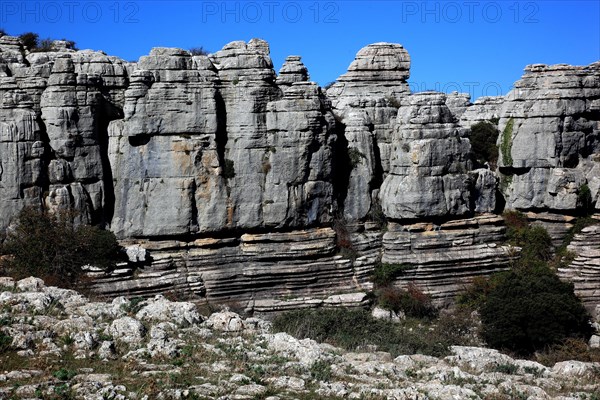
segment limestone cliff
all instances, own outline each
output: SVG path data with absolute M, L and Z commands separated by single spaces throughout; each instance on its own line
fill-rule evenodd
M 407 81 L 410 73 L 410 55 L 400 44 L 376 43 L 361 49 L 347 71 L 326 91 L 311 81 L 300 56 L 289 56 L 276 75 L 266 41 L 232 42 L 214 54 L 197 57 L 182 49 L 156 48 L 133 64 L 97 51 L 73 51 L 57 43 L 50 53 L 29 53 L 15 37 L 3 36 L 0 40 L 0 230 L 5 231 L 23 206 L 76 210 L 80 223 L 98 224 L 112 230 L 132 252 L 132 261 L 113 271 L 94 271 L 96 290 L 109 295 L 176 291 L 210 300 L 243 302 L 246 307 L 261 311 L 324 304 L 361 304 L 371 286 L 369 275 L 377 263 L 405 263 L 412 267 L 396 284 L 416 283 L 441 303 L 448 302 L 473 277 L 506 268 L 515 253 L 504 244 L 503 208 L 520 209 L 549 229 L 557 245 L 584 207 L 581 194 L 590 190 L 592 207 L 600 207 L 597 200 L 600 184 L 600 62 L 586 67 L 530 65 L 508 96 L 478 99 L 473 105 L 466 94 L 410 93 Z M 473 169 L 469 128 L 479 121 L 498 121 L 499 170 Z M 590 244 L 592 253 L 575 242 L 572 248 L 581 255 L 563 275 L 576 280 L 588 305 L 598 304 L 598 273 L 591 255 L 598 245 L 586 230 L 577 240 Z

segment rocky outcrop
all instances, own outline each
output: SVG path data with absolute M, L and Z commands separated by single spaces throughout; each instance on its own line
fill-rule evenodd
M 386 43 L 375 43 L 360 50 L 344 75 L 340 76 L 337 80 L 327 91 L 327 95 L 332 101 L 334 112 L 340 123 L 338 142 L 338 178 L 344 183 L 340 201 L 345 218 L 363 220 L 369 212 L 374 213 L 377 208 L 377 193 L 385 174 L 390 170 L 393 124 L 401 98 L 409 94 L 408 80 L 410 67 L 410 58 L 407 51 L 401 45 Z
M 515 88 L 508 94 L 502 107 L 499 128 L 501 133 L 498 142 L 500 148 L 499 167 L 504 176 L 507 207 L 515 209 L 528 210 L 542 209 L 564 213 L 573 213 L 581 204 L 577 197 L 585 184 L 592 190 L 591 197 L 594 202 L 598 195 L 598 168 L 595 154 L 600 150 L 598 142 L 600 114 L 600 64 L 596 63 L 586 67 L 533 65 L 527 67 L 523 78 L 515 84 Z
M 1 169 L 7 173 L 2 176 L 4 210 L 1 225 L 3 230 L 22 207 L 27 205 L 39 207 L 43 202 L 48 209 L 74 209 L 82 223 L 106 223 L 110 219 L 106 207 L 106 202 L 112 203 L 110 196 L 111 187 L 106 148 L 107 144 L 106 131 L 109 120 L 121 117 L 122 94 L 128 83 L 123 61 L 100 52 L 85 51 L 77 52 L 58 46 L 55 51 L 44 53 L 26 53 L 16 38 L 4 36 L 0 40 L 0 64 L 5 66 L 1 86 L 3 110 L 0 117 L 3 122 L 4 146 L 0 160 L 6 166 Z
M 360 268 L 361 264 L 371 268 L 377 260 L 377 254 L 365 255 L 354 262 L 337 254 L 335 232 L 328 227 L 279 233 L 245 234 L 239 237 L 197 239 L 191 242 L 146 240 L 139 242 L 153 257 L 152 263 L 138 270 L 131 267 L 118 269 L 108 276 L 101 272 L 96 278 L 95 291 L 114 297 L 120 293 L 141 294 L 168 292 L 205 299 L 217 303 L 235 302 L 245 309 L 260 312 L 299 307 L 315 307 L 320 305 L 333 293 L 350 293 L 369 290 L 372 286 L 369 280 L 369 268 Z M 364 298 L 364 293 L 362 297 L 340 303 L 347 305 L 360 305 Z
M 413 269 L 396 284 L 417 283 L 443 305 L 472 278 L 506 268 L 514 252 L 504 246 L 504 226 L 498 214 L 505 208 L 527 211 L 529 219 L 546 227 L 558 246 L 583 209 L 596 206 L 600 186 L 598 130 L 600 91 L 599 66 L 530 66 L 509 96 L 480 98 L 471 104 L 468 94 L 409 93 L 410 55 L 400 44 L 375 43 L 360 50 L 346 72 L 326 91 L 310 80 L 308 71 L 299 56 L 289 56 L 276 75 L 266 41 L 233 42 L 209 56 L 194 55 L 182 49 L 156 48 L 133 64 L 94 50 L 74 51 L 58 41 L 48 53 L 29 53 L 15 37 L 1 36 L 0 47 L 0 231 L 5 232 L 24 206 L 71 210 L 78 223 L 98 224 L 112 230 L 127 248 L 130 261 L 109 272 L 87 267 L 96 291 L 111 296 L 127 293 L 148 296 L 169 291 L 214 301 L 235 301 L 258 312 L 304 307 L 364 304 L 373 268 L 380 262 L 406 264 Z M 469 129 L 474 123 L 499 119 L 499 171 L 472 168 Z M 593 284 L 581 292 L 595 303 Z
M 432 92 L 408 96 L 402 102 L 398 114 L 398 119 L 393 139 L 393 147 L 390 162 L 390 170 L 381 187 L 380 197 L 383 211 L 391 219 L 405 219 L 430 218 L 467 215 L 470 211 L 471 180 L 467 172 L 471 169 L 469 157 L 470 149 L 469 141 L 462 137 L 453 115 L 445 104 L 445 95 Z
M 387 232 L 383 235 L 382 248 L 382 263 L 406 265 L 408 268 L 396 282 L 396 286 L 405 286 L 410 283 L 416 285 L 429 293 L 438 304 L 451 303 L 459 292 L 463 291 L 474 277 L 487 275 L 508 268 L 514 253 L 509 247 L 500 245 L 504 238 L 505 228 L 501 217 L 489 214 L 469 219 L 452 220 L 438 225 L 431 223 L 418 223 L 409 225 L 389 224 Z
M 273 329 L 270 322 L 256 318 L 245 318 L 227 309 L 203 316 L 193 303 L 170 301 L 161 296 L 143 300 L 120 297 L 108 302 L 91 301 L 75 291 L 46 286 L 40 279 L 30 278 L 17 282 L 0 276 L 0 309 L 3 367 L 0 373 L 0 397 L 15 399 L 66 397 L 81 399 L 137 399 L 142 397 L 169 399 L 194 398 L 214 399 L 231 398 L 355 398 L 368 397 L 389 398 L 515 398 L 520 397 L 561 399 L 593 396 L 600 389 L 597 362 L 563 361 L 547 367 L 535 361 L 514 358 L 491 349 L 467 346 L 451 346 L 447 355 L 393 354 L 368 347 L 350 351 L 307 338 L 301 339 Z
M 582 229 L 580 233 L 575 235 L 573 239 L 566 250 L 573 252 L 574 258 L 573 262 L 567 267 L 563 267 L 559 271 L 560 276 L 570 281 L 574 284 L 575 293 L 583 300 L 585 305 L 593 312 L 600 302 L 600 224 L 596 224 Z M 596 213 L 595 219 L 600 223 L 600 217 Z
M 282 67 L 279 71 L 276 81 L 277 85 L 281 87 L 291 85 L 297 82 L 305 82 L 309 80 L 309 75 L 308 70 L 301 60 L 301 56 L 288 56 L 285 61 Z
M 459 115 L 459 122 L 461 126 L 468 129 L 473 125 L 479 122 L 493 122 L 499 120 L 502 106 L 505 101 L 505 97 L 492 97 L 484 96 L 478 98 L 474 103 L 470 103 L 463 112 Z

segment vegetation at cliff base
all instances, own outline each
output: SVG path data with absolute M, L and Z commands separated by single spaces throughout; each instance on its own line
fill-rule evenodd
M 520 354 L 529 354 L 560 342 L 568 338 L 589 338 L 593 331 L 589 323 L 590 316 L 574 293 L 572 284 L 563 282 L 548 268 L 540 268 L 527 271 L 512 271 L 499 275 L 495 280 L 480 309 L 482 324 L 482 335 L 487 344 L 494 348 L 513 351 Z
M 570 339 L 587 339 L 594 332 L 589 322 L 591 317 L 575 294 L 573 284 L 561 281 L 549 264 L 553 257 L 550 237 L 543 227 L 530 225 L 525 215 L 515 211 L 504 213 L 509 243 L 521 248 L 520 257 L 514 261 L 511 270 L 493 275 L 490 279 L 480 278 L 458 298 L 460 304 L 478 309 L 481 317 L 482 327 L 481 335 L 489 346 L 523 355 L 530 355 L 561 343 Z
M 379 351 L 391 352 L 393 357 L 404 354 L 422 354 L 436 356 L 441 356 L 449 354 L 449 346 L 460 344 L 466 345 L 471 344 L 469 335 L 464 333 L 468 330 L 469 320 L 452 316 L 441 318 L 434 324 L 416 319 L 408 319 L 399 323 L 373 318 L 367 310 L 335 308 L 336 309 L 320 309 L 298 310 L 280 314 L 273 320 L 273 332 L 285 332 L 298 338 L 309 338 L 320 342 L 324 342 L 353 351 L 357 351 L 375 348 Z
M 120 256 L 120 247 L 113 233 L 96 227 L 74 223 L 74 213 L 65 211 L 59 212 L 47 212 L 34 208 L 29 207 L 22 210 L 17 219 L 14 228 L 10 230 L 0 248 L 1 259 L 0 268 L 10 276 L 17 278 L 32 276 L 40 277 L 57 286 L 72 286 L 81 278 L 83 265 L 91 265 L 104 269 L 112 269 Z

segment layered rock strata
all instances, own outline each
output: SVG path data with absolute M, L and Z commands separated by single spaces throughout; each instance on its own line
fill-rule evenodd
M 595 218 L 599 223 L 585 228 L 578 234 L 576 234 L 573 240 L 566 249 L 574 253 L 575 258 L 571 264 L 566 268 L 561 268 L 558 273 L 564 278 L 570 281 L 574 284 L 575 293 L 582 299 L 587 307 L 592 311 L 600 304 L 600 216 L 596 213 Z
M 74 51 L 59 43 L 48 53 L 29 53 L 15 37 L 1 36 L 0 47 L 0 230 L 6 231 L 24 206 L 73 210 L 79 222 L 107 226 L 130 248 L 131 261 L 110 272 L 89 269 L 98 292 L 113 296 L 123 293 L 147 295 L 168 291 L 189 294 L 212 301 L 237 301 L 250 310 L 263 311 L 329 305 L 361 305 L 372 286 L 369 277 L 378 262 L 409 265 L 408 273 L 396 282 L 400 287 L 413 281 L 441 303 L 446 303 L 472 278 L 506 268 L 516 252 L 504 246 L 504 226 L 498 214 L 505 208 L 526 211 L 531 220 L 545 226 L 558 246 L 579 214 L 598 206 L 599 185 L 600 66 L 530 66 L 509 96 L 477 99 L 472 105 L 467 94 L 409 93 L 410 55 L 400 44 L 375 43 L 360 50 L 346 72 L 326 91 L 313 82 L 299 56 L 288 56 L 278 75 L 274 71 L 268 44 L 261 40 L 233 42 L 210 56 L 194 56 L 182 49 L 156 48 L 133 64 L 94 50 Z M 499 120 L 499 171 L 472 168 L 469 129 L 475 122 Z M 581 255 L 563 275 L 576 280 L 585 270 L 586 282 L 578 290 L 590 305 L 596 304 L 594 259 L 575 241 L 573 249 Z

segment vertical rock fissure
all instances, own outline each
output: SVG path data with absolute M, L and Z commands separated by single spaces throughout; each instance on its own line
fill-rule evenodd
M 113 173 L 109 158 L 109 140 L 108 127 L 111 121 L 123 118 L 123 110 L 117 107 L 113 104 L 103 99 L 98 122 L 98 142 L 103 173 L 102 177 L 104 185 L 104 203 L 102 209 L 94 211 L 92 215 L 92 223 L 100 225 L 103 229 L 111 222 L 114 215 L 115 207 L 115 191 L 113 179 Z
M 374 213 L 379 213 L 380 210 L 375 209 L 380 207 L 379 197 L 378 193 L 384 179 L 384 172 L 381 158 L 381 154 L 377 138 L 377 136 L 373 133 L 374 129 L 373 125 L 369 125 L 369 129 L 372 134 L 372 138 L 373 142 L 372 146 L 373 150 L 373 175 L 371 180 L 369 183 L 369 190 L 371 197 L 371 206 L 368 214 L 372 220 L 375 216 Z
M 348 192 L 348 190 L 352 168 L 350 158 L 348 152 L 348 141 L 345 135 L 345 131 L 346 125 L 337 119 L 334 131 L 337 137 L 334 147 L 332 168 L 333 170 L 333 181 L 334 199 L 337 204 L 336 210 L 341 215 L 343 215 L 344 205 Z
M 226 167 L 225 162 L 226 158 L 225 155 L 226 147 L 228 139 L 227 128 L 227 114 L 226 105 L 221 93 L 217 90 L 215 97 L 216 107 L 217 128 L 215 141 L 217 146 L 217 153 L 219 164 L 224 172 Z
M 50 162 L 56 158 L 55 154 L 50 145 L 50 140 L 46 130 L 46 126 L 41 116 L 40 112 L 36 120 L 40 130 L 40 141 L 43 143 L 44 149 L 42 156 L 42 167 L 40 173 L 39 184 L 41 191 L 40 206 L 45 209 L 45 198 L 49 192 L 50 184 L 48 173 Z

